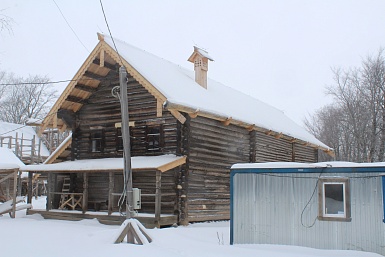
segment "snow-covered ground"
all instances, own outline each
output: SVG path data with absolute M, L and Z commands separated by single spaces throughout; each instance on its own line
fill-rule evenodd
M 97 220 L 69 221 L 45 220 L 39 215 L 26 216 L 24 211 L 18 211 L 16 219 L 12 219 L 7 215 L 0 217 L 0 256 L 33 256 L 46 257 L 91 256 L 154 256 L 161 257 L 188 256 L 195 257 L 230 256 L 255 257 L 259 256 L 268 257 L 297 257 L 308 256 L 329 257 L 333 256 L 366 257 L 381 256 L 377 254 L 354 251 L 342 251 L 322 250 L 292 246 L 268 245 L 229 245 L 229 222 L 198 223 L 183 227 L 147 230 L 154 240 L 148 245 L 112 244 L 119 230 L 119 226 L 109 226 L 100 224 Z M 34 208 L 44 208 L 46 198 L 42 197 L 33 202 Z

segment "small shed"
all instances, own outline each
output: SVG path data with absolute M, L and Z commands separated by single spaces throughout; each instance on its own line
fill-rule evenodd
M 385 222 L 384 218 L 385 204 L 385 163 L 363 163 L 330 162 L 326 163 L 305 164 L 301 163 L 278 163 L 236 164 L 232 166 L 231 174 L 230 244 L 275 244 L 294 245 L 324 249 L 357 250 L 373 252 L 385 255 Z

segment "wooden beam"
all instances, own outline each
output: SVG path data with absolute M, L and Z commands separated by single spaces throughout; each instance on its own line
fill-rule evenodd
M 102 81 L 106 80 L 106 77 L 108 76 L 102 76 L 98 74 L 88 71 L 87 70 L 84 74 L 84 76 L 85 76 L 92 79 L 100 81 Z
M 246 127 L 247 131 L 251 132 L 251 131 L 255 130 L 255 124 L 253 124 L 251 125 Z
M 65 124 L 69 127 L 72 128 L 74 127 L 76 118 L 75 117 L 75 113 L 73 111 L 65 109 L 59 109 L 57 113 L 57 117 L 60 119 L 62 119 Z
M 57 128 L 57 113 L 55 113 L 54 115 L 53 113 L 52 123 L 53 125 L 52 126 L 53 128 Z
M 157 117 L 162 117 L 163 107 L 163 102 L 158 99 L 157 100 Z
M 108 215 L 110 215 L 112 214 L 113 200 L 114 182 L 114 173 L 110 171 L 109 174 L 109 187 L 108 204 Z
M 186 119 L 179 111 L 175 110 L 169 110 L 172 115 L 181 123 L 184 124 L 186 121 Z
M 157 168 L 159 171 L 164 172 L 176 167 L 180 166 L 185 163 L 186 163 L 186 161 L 187 157 L 185 156 L 182 157 L 174 161 L 161 166 Z
M 43 133 L 46 128 L 51 126 L 52 116 L 52 114 L 56 112 L 62 105 L 67 97 L 72 91 L 77 82 L 83 75 L 97 55 L 100 51 L 100 50 L 103 46 L 107 45 L 105 42 L 101 41 L 98 44 L 90 54 L 77 72 L 73 78 L 73 79 L 68 85 L 60 96 L 55 103 L 43 121 L 39 131 L 38 134 L 39 136 Z
M 195 111 L 187 114 L 192 118 L 196 118 L 197 117 L 199 113 L 199 109 L 198 109 Z
M 100 62 L 100 67 L 104 67 L 105 62 L 104 61 L 104 53 L 105 53 L 103 49 L 101 49 L 100 54 L 100 60 L 99 64 Z
M 100 67 L 104 67 L 114 71 L 118 71 L 119 65 L 117 64 L 113 64 L 109 63 L 104 60 L 104 65 Z M 99 59 L 100 58 L 95 58 L 93 62 L 93 63 L 99 65 L 99 67 L 102 60 L 101 58 Z
M 280 139 L 283 135 L 282 133 L 279 133 L 274 136 L 276 139 Z
M 86 100 L 86 99 L 70 95 L 66 98 L 66 102 L 67 101 L 75 103 L 84 104 Z
M 228 117 L 226 120 L 222 121 L 222 123 L 225 127 L 226 126 L 230 125 L 232 118 L 233 117 Z
M 88 177 L 88 173 L 84 172 L 83 175 L 83 190 L 82 209 L 83 215 L 88 209 Z
M 75 89 L 76 89 L 87 92 L 92 93 L 98 90 L 96 89 L 98 88 L 88 86 L 83 84 L 77 84 L 75 85 Z

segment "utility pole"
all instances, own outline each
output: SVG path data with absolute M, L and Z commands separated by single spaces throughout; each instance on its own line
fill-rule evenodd
M 133 198 L 132 181 L 131 158 L 130 145 L 129 122 L 128 104 L 127 89 L 127 72 L 124 66 L 119 67 L 120 92 L 121 113 L 122 119 L 122 124 L 121 128 L 123 140 L 124 160 L 124 170 L 126 201 L 126 218 L 129 219 L 132 217 L 133 209 Z M 127 234 L 127 243 L 135 243 L 133 234 L 130 229 Z

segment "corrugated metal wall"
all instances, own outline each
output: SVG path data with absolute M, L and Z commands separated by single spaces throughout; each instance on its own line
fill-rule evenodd
M 321 221 L 317 220 L 318 210 L 318 194 L 317 181 L 319 174 L 315 173 L 310 174 L 292 173 L 271 173 L 267 174 L 253 173 L 239 173 L 234 175 L 233 182 L 233 211 L 232 219 L 233 229 L 233 243 L 238 244 L 276 244 L 297 245 L 325 249 L 342 249 L 361 250 L 379 253 L 385 256 L 385 223 L 383 223 L 382 177 L 368 177 L 378 175 L 378 173 L 353 174 L 343 173 L 339 174 L 333 173 L 322 174 L 322 177 L 338 176 L 343 177 L 350 177 L 351 201 L 351 222 Z M 312 198 L 313 191 L 316 190 Z

